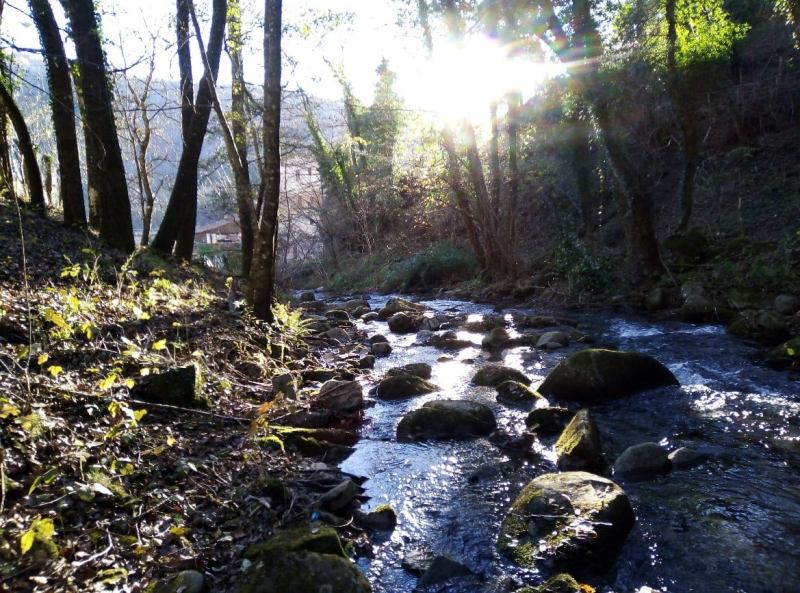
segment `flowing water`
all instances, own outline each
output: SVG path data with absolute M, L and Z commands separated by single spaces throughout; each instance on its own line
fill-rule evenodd
M 757 348 L 727 336 L 722 326 L 698 326 L 675 322 L 661 323 L 613 314 L 591 314 L 576 317 L 601 343 L 652 354 L 671 369 L 682 386 L 646 392 L 593 408 L 608 459 L 612 461 L 628 446 L 647 441 L 659 442 L 670 450 L 686 445 L 708 454 L 711 460 L 694 469 L 675 472 L 648 482 L 623 483 L 638 519 L 612 571 L 590 583 L 599 591 L 618 593 L 660 591 L 672 593 L 699 592 L 787 593 L 800 591 L 800 452 L 796 438 L 800 436 L 800 384 L 787 375 L 771 371 L 753 363 Z M 477 576 L 435 589 L 439 591 L 505 591 L 511 582 L 537 584 L 544 576 L 509 565 L 494 549 L 502 516 L 523 486 L 535 476 L 554 470 L 553 438 L 543 438 L 534 444 L 535 454 L 524 460 L 510 457 L 486 439 L 401 444 L 395 440 L 395 427 L 404 413 L 434 399 L 463 398 L 486 403 L 494 410 L 500 425 L 515 434 L 523 430 L 526 412 L 497 404 L 494 389 L 470 385 L 471 376 L 489 357 L 479 346 L 482 335 L 459 332 L 459 337 L 476 341 L 476 347 L 449 354 L 415 343 L 416 335 L 392 335 L 383 321 L 358 324 L 369 333 L 387 335 L 394 350 L 388 358 L 378 359 L 373 380 L 389 368 L 411 362 L 427 362 L 433 366 L 432 382 L 441 388 L 439 392 L 403 401 L 377 402 L 367 410 L 361 441 L 354 454 L 342 464 L 343 470 L 368 477 L 365 487 L 372 507 L 388 502 L 398 511 L 398 526 L 386 539 L 375 542 L 374 557 L 358 560 L 377 593 L 405 593 L 413 590 L 418 580 L 401 566 L 401 560 L 415 549 L 449 557 L 469 567 Z M 524 347 L 503 351 L 503 363 L 524 371 L 536 385 L 576 346 L 550 353 Z M 491 307 L 460 302 L 436 300 L 424 303 L 434 311 L 452 311 L 477 319 L 493 313 Z M 382 306 L 387 297 L 371 298 L 373 309 Z M 789 443 L 793 450 L 779 447 L 775 443 Z M 468 479 L 478 469 L 479 481 Z

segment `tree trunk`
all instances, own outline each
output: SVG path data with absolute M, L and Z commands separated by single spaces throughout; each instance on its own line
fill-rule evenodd
M 184 146 L 179 163 L 174 184 L 166 210 L 160 226 L 151 246 L 156 251 L 169 255 L 175 247 L 175 255 L 186 262 L 192 258 L 197 209 L 197 192 L 199 161 L 213 104 L 212 96 L 214 81 L 218 73 L 226 20 L 227 0 L 214 0 L 212 20 L 207 53 L 210 71 L 205 73 L 200 83 L 194 105 L 194 110 L 184 137 Z M 185 0 L 187 7 L 187 17 L 190 0 Z M 184 103 L 184 117 L 188 111 Z
M 274 294 L 276 253 L 280 188 L 280 148 L 279 144 L 281 113 L 281 42 L 282 0 L 265 0 L 264 41 L 264 103 L 263 126 L 263 148 L 264 168 L 262 172 L 263 184 L 263 196 L 260 200 L 262 208 L 258 215 L 253 258 L 248 291 L 254 313 L 258 318 L 269 322 L 273 321 L 272 304 Z
M 61 0 L 70 22 L 71 33 L 76 49 L 80 87 L 79 92 L 83 99 L 85 117 L 87 164 L 90 194 L 96 192 L 99 209 L 99 235 L 106 243 L 130 254 L 135 248 L 132 224 L 130 201 L 112 104 L 112 100 L 100 35 L 100 24 L 92 0 Z M 94 158 L 87 158 L 90 152 Z
M 497 115 L 498 106 L 497 102 L 492 102 L 490 107 L 491 135 L 489 151 L 490 161 L 490 175 L 491 179 L 490 198 L 490 206 L 496 218 L 499 220 L 499 213 L 502 181 L 499 148 L 499 136 L 500 134 Z
M 185 147 L 190 131 L 191 122 L 194 114 L 194 104 L 193 97 L 194 93 L 191 54 L 191 41 L 189 9 L 188 0 L 176 0 L 176 27 L 177 49 L 179 68 L 181 108 L 181 124 L 182 140 Z
M 32 206 L 43 211 L 45 207 L 45 200 L 41 176 L 30 134 L 23 116 L 3 81 L 0 81 L 0 100 L 12 123 L 17 137 L 20 151 L 22 155 L 25 175 L 29 190 L 29 198 Z
M 519 118 L 522 102 L 522 98 L 520 92 L 510 93 L 507 99 L 508 105 L 507 125 L 508 147 L 508 203 L 505 215 L 505 228 L 511 257 L 512 273 L 516 275 L 516 225 L 520 186 L 519 153 Z
M 48 0 L 29 0 L 31 15 L 37 28 L 44 53 L 48 76 L 53 126 L 56 142 L 60 182 L 59 194 L 62 204 L 64 225 L 85 227 L 87 222 L 83 191 L 81 169 L 75 120 L 75 109 L 69 63 L 64 48 L 59 29 L 50 4 Z
M 595 201 L 591 178 L 593 164 L 589 141 L 590 133 L 589 124 L 576 112 L 569 117 L 567 121 L 569 128 L 566 135 L 568 139 L 567 147 L 568 157 L 575 179 L 575 183 L 580 205 L 581 217 L 578 234 L 587 244 L 591 244 L 593 240 Z
M 238 154 L 238 162 L 230 162 L 234 174 L 241 233 L 242 277 L 249 278 L 253 253 L 254 229 L 251 181 L 247 157 L 247 134 L 246 95 L 242 49 L 243 43 L 241 28 L 240 0 L 229 0 L 228 15 L 228 52 L 230 57 L 232 74 L 231 101 L 231 130 Z

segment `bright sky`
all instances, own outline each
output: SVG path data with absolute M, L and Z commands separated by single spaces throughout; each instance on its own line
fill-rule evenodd
M 397 3 L 387 0 L 289 0 L 284 2 L 284 24 L 300 28 L 310 20 L 309 11 L 352 12 L 354 20 L 322 35 L 316 27 L 308 39 L 295 32 L 284 37 L 284 52 L 296 64 L 284 66 L 284 81 L 291 87 L 301 86 L 307 91 L 322 98 L 337 99 L 342 95 L 324 58 L 336 65 L 342 64 L 357 96 L 365 103 L 371 102 L 377 67 L 384 56 L 397 74 L 397 86 L 408 107 L 450 116 L 468 116 L 476 120 L 486 116 L 491 101 L 516 88 L 528 96 L 549 72 L 540 64 L 521 58 L 510 61 L 501 50 L 486 38 L 474 37 L 458 50 L 441 40 L 436 40 L 433 60 L 427 61 L 420 32 L 411 27 L 401 28 L 398 24 Z M 123 64 L 119 38 L 125 46 L 125 63 L 133 63 L 144 54 L 152 32 L 162 38 L 158 55 L 158 76 L 177 79 L 177 61 L 173 52 L 175 0 L 99 0 L 109 60 L 116 68 Z M 3 39 L 12 38 L 18 46 L 38 47 L 38 36 L 27 14 L 27 1 L 7 0 L 2 29 Z M 257 85 L 261 80 L 261 35 L 258 24 L 263 13 L 263 1 L 241 0 L 245 25 L 252 30 L 246 61 L 246 74 L 249 81 Z M 210 0 L 195 0 L 202 20 L 210 11 Z M 229 79 L 229 64 L 223 59 L 219 83 L 226 84 Z M 56 0 L 50 2 L 63 24 L 63 15 Z M 199 59 L 195 59 L 195 76 L 199 77 Z

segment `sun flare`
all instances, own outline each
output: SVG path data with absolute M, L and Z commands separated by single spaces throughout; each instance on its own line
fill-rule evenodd
M 557 65 L 527 56 L 511 56 L 506 49 L 494 41 L 484 36 L 466 38 L 461 44 L 445 44 L 436 49 L 433 56 L 420 67 L 417 78 L 411 82 L 404 95 L 440 121 L 454 121 L 465 118 L 477 124 L 488 120 L 490 105 L 494 102 L 501 103 L 507 93 L 517 91 L 528 97 L 548 78 L 555 76 L 562 71 Z

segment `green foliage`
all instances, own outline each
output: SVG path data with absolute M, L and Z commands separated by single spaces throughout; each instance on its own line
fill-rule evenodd
M 416 254 L 394 266 L 384 282 L 383 288 L 390 290 L 429 290 L 474 278 L 479 272 L 478 264 L 472 251 L 445 243 L 438 243 L 425 250 Z
M 577 295 L 584 292 L 597 293 L 602 293 L 610 287 L 612 280 L 608 270 L 590 251 L 584 243 L 574 236 L 567 236 L 556 249 L 554 261 L 554 271 L 557 277 L 567 280 L 570 294 Z

